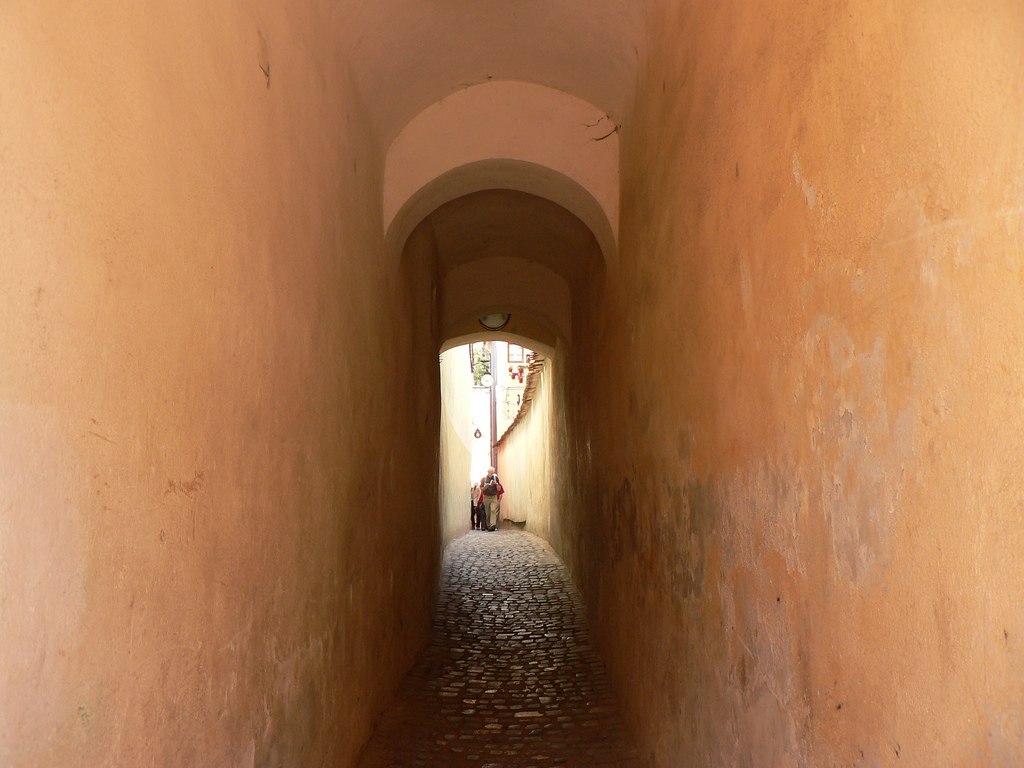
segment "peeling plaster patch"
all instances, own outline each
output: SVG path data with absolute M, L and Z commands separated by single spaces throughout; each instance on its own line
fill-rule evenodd
M 802 527 L 800 521 L 807 511 L 807 492 L 797 467 L 761 461 L 742 472 L 737 471 L 724 486 L 723 512 L 730 527 L 729 535 L 723 535 L 723 545 L 732 561 L 750 564 L 762 558 L 766 549 L 780 555 L 790 572 L 806 575 L 806 564 L 801 560 L 798 534 Z
M 760 519 L 754 510 L 728 508 L 727 513 L 731 530 L 723 531 L 722 539 L 729 551 L 718 590 L 725 619 L 725 634 L 733 664 L 728 685 L 735 709 L 744 721 L 743 728 L 752 741 L 751 747 L 760 754 L 771 753 L 776 757 L 767 765 L 800 765 L 799 734 L 805 728 L 809 710 L 804 689 L 805 683 L 797 648 L 793 643 L 786 613 L 778 610 L 779 598 L 766 598 L 780 587 L 771 584 L 763 563 L 773 557 L 760 540 Z M 734 494 L 743 486 L 752 489 L 760 484 L 761 469 L 752 474 L 744 473 L 729 484 Z
M 723 490 L 716 509 L 723 528 L 716 537 L 722 549 L 716 592 L 721 601 L 730 663 L 726 685 L 751 751 L 772 758 L 765 764 L 802 765 L 800 733 L 804 732 L 809 711 L 805 689 L 806 682 L 798 646 L 793 643 L 789 614 L 780 608 L 788 579 L 806 577 L 806 565 L 801 562 L 799 534 L 808 507 L 807 494 L 797 466 L 765 459 L 751 464 L 714 484 Z
M 886 212 L 876 248 L 879 252 L 891 249 L 914 253 L 923 261 L 922 278 L 930 286 L 936 286 L 936 276 L 944 265 L 963 267 L 969 263 L 971 254 L 976 248 L 976 242 L 986 234 L 1004 230 L 1007 234 L 1020 229 L 1022 209 L 1018 207 L 1000 208 L 967 218 L 950 216 L 936 220 L 928 215 L 926 208 L 911 190 L 897 195 Z M 1008 258 L 1016 258 L 1016 249 L 1009 249 Z
M 890 425 L 889 406 L 884 388 L 886 353 L 884 339 L 876 338 L 870 351 L 859 353 L 845 328 L 832 318 L 820 318 L 805 340 L 806 368 L 825 370 L 817 392 L 808 393 L 810 441 L 818 461 L 820 506 L 830 525 L 837 570 L 843 577 L 860 584 L 888 559 L 896 511 L 904 480 L 904 466 L 912 451 L 916 433 L 917 415 L 913 401 L 907 404 Z M 826 355 L 828 366 L 815 365 L 822 354 Z
M 803 193 L 809 209 L 813 209 L 817 201 L 817 192 L 811 183 L 803 178 L 799 159 L 797 153 L 794 152 L 792 158 L 792 172 L 795 180 Z

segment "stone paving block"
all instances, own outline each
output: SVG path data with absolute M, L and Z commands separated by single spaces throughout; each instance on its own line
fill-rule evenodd
M 562 564 L 543 540 L 519 531 L 473 532 L 453 542 L 446 555 L 431 641 L 404 682 L 391 709 L 383 715 L 358 764 L 359 768 L 498 768 L 614 766 L 618 768 L 639 768 L 640 763 L 626 736 L 605 672 L 590 642 L 582 602 Z

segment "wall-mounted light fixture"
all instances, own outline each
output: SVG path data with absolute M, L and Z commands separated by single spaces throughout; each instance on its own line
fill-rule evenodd
M 511 317 L 510 313 L 490 313 L 479 318 L 480 324 L 488 330 L 495 331 L 500 330 L 506 326 Z

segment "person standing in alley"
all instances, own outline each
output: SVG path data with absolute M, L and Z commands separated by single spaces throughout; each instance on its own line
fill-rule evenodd
M 504 491 L 494 467 L 490 467 L 480 483 L 485 515 L 484 514 L 486 530 L 493 531 L 497 528 L 500 497 Z
M 480 484 L 475 482 L 471 489 L 470 505 L 471 509 L 471 527 L 475 530 L 484 530 L 483 519 L 483 505 Z

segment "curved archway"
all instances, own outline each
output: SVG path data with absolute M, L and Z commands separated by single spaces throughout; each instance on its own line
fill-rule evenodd
M 438 289 L 437 305 L 440 339 L 478 331 L 478 317 L 491 311 L 513 312 L 513 333 L 522 325 L 523 332 L 553 346 L 558 338 L 569 340 L 572 336 L 572 311 L 575 287 L 581 283 L 580 277 L 604 269 L 599 245 L 591 229 L 567 209 L 543 197 L 507 189 L 489 189 L 459 197 L 434 209 L 420 221 L 406 243 L 430 244 L 429 256 L 436 270 Z
M 550 270 L 522 259 L 484 259 L 459 267 L 444 278 L 442 284 L 440 338 L 469 333 L 480 328 L 478 317 L 493 311 L 509 312 L 512 316 L 503 333 L 526 333 L 554 345 L 557 338 L 570 339 L 572 332 L 569 287 L 559 276 Z M 496 296 L 480 295 L 477 287 L 491 278 L 502 282 L 502 292 Z
M 497 160 L 542 167 L 573 181 L 595 201 L 612 232 L 605 251 L 609 254 L 617 237 L 619 195 L 617 126 L 610 116 L 583 99 L 558 90 L 533 83 L 509 81 L 494 81 L 461 90 L 429 106 L 408 123 L 389 147 L 385 162 L 383 200 L 383 223 L 386 232 L 401 210 L 419 191 L 455 169 L 465 169 L 459 176 L 446 177 L 449 184 L 457 180 L 466 187 L 454 190 L 456 195 L 482 188 L 471 177 L 478 173 L 490 186 L 505 187 L 523 175 L 522 169 L 511 165 L 489 166 L 480 163 Z M 568 187 L 561 183 L 553 192 L 562 194 L 567 207 L 572 208 Z M 534 182 L 522 191 L 544 194 Z M 506 173 L 509 179 L 495 178 L 495 171 Z
M 520 160 L 493 159 L 470 163 L 448 171 L 417 190 L 402 206 L 391 221 L 386 233 L 386 250 L 393 255 L 400 253 L 413 229 L 428 216 L 446 203 L 471 194 L 491 190 L 511 190 L 543 198 L 562 207 L 586 225 L 599 245 L 605 264 L 613 263 L 616 257 L 615 236 L 611 224 L 597 200 L 584 188 L 572 179 L 548 167 Z
M 539 353 L 548 358 L 554 357 L 556 348 L 551 339 L 543 340 L 543 335 L 527 331 L 519 332 L 508 332 L 504 330 L 498 333 L 482 330 L 477 331 L 468 331 L 459 335 L 452 336 L 442 343 L 439 352 L 443 353 L 457 347 L 492 340 L 497 340 L 519 345 Z

